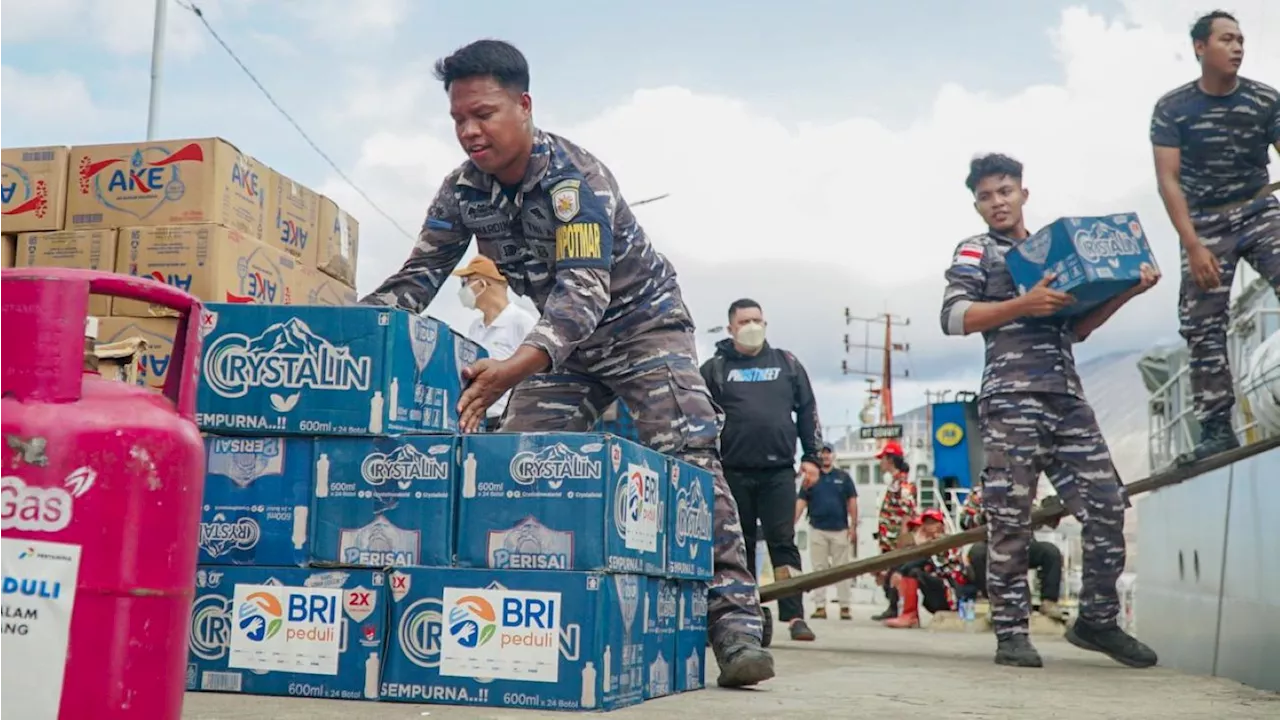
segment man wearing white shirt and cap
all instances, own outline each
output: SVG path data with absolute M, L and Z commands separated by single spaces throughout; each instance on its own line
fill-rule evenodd
M 480 311 L 482 316 L 473 321 L 467 333 L 468 338 L 485 348 L 491 357 L 497 360 L 506 360 L 523 342 L 536 323 L 536 319 L 524 309 L 509 300 L 507 282 L 491 259 L 478 254 L 468 265 L 453 272 L 462 282 L 459 292 L 460 303 L 466 308 Z M 486 426 L 491 430 L 496 429 L 507 404 L 510 394 L 509 390 L 487 409 Z

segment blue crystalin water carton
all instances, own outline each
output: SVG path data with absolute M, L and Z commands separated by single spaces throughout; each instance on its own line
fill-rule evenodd
M 702 689 L 705 685 L 705 663 L 707 652 L 708 591 L 706 583 L 695 581 L 679 581 L 678 614 L 676 633 L 676 659 L 673 673 L 675 692 L 684 692 Z
M 608 435 L 588 433 L 497 433 L 462 437 L 462 479 L 458 508 L 457 565 L 464 567 L 631 572 L 663 576 L 666 551 L 666 457 L 643 446 Z
M 647 588 L 643 605 L 645 654 L 645 679 L 644 696 L 646 700 L 669 695 L 675 692 L 674 674 L 678 670 L 676 656 L 676 633 L 678 624 L 680 583 L 676 580 L 661 578 L 646 578 Z
M 392 308 L 261 305 L 210 303 L 201 322 L 204 344 L 198 399 L 198 424 L 204 429 L 225 434 L 376 435 L 457 430 L 456 402 L 461 390 L 453 333 L 440 321 Z M 483 352 L 467 346 L 464 355 Z
M 283 566 L 306 565 L 310 530 L 309 512 L 312 490 L 312 441 L 306 438 L 205 436 L 206 472 L 199 538 L 199 564 L 214 564 Z
M 640 607 L 647 579 L 636 575 L 569 572 L 413 568 L 392 571 L 391 647 L 382 680 L 381 699 L 391 701 L 566 710 L 610 710 L 643 702 L 644 656 L 643 618 Z
M 452 562 L 453 499 L 456 474 L 457 437 L 452 435 L 418 435 L 393 438 L 352 438 L 326 437 L 315 440 L 315 490 L 312 502 L 311 564 L 365 567 L 446 566 Z
M 1074 295 L 1076 302 L 1057 313 L 1056 317 L 1069 317 L 1084 314 L 1138 284 L 1142 263 L 1158 267 L 1144 231 L 1135 213 L 1123 213 L 1104 217 L 1063 217 L 1043 228 L 1008 252 L 1006 262 L 1020 294 L 1026 294 L 1048 271 L 1058 275 L 1049 287 Z
M 235 566 L 199 566 L 189 635 L 189 655 L 186 690 L 195 690 L 338 699 L 378 699 L 379 680 L 386 653 L 388 605 L 384 572 L 367 570 L 328 570 Z
M 714 565 L 713 518 L 714 492 L 714 476 L 709 472 L 691 464 L 675 459 L 669 459 L 668 475 L 669 485 L 667 508 L 667 551 L 665 576 L 695 580 L 708 580 L 712 578 Z

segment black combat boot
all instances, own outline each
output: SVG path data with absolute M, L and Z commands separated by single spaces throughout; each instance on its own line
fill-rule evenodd
M 1121 629 L 1116 624 L 1104 625 L 1095 625 L 1078 619 L 1065 633 L 1065 637 L 1071 644 L 1086 650 L 1103 653 L 1119 663 L 1136 668 L 1145 668 L 1155 666 L 1158 660 L 1156 653 L 1149 647 Z
M 1034 668 L 1039 668 L 1043 666 L 1042 660 L 1026 634 L 1017 634 L 1011 636 L 998 638 L 998 645 L 994 660 L 996 664 L 1015 667 Z
M 878 622 L 898 616 L 898 594 L 896 590 L 890 589 L 886 594 L 889 600 L 889 607 L 883 612 L 870 618 Z
M 744 633 L 729 633 L 718 643 L 712 647 L 720 669 L 720 674 L 716 683 L 721 687 L 736 688 L 754 685 L 774 677 L 774 666 L 773 659 L 769 652 L 762 648 L 758 639 Z
M 1192 451 L 1182 454 L 1176 461 L 1181 465 L 1187 465 L 1240 447 L 1239 441 L 1234 431 L 1229 417 L 1225 418 L 1206 419 L 1201 426 L 1201 441 Z

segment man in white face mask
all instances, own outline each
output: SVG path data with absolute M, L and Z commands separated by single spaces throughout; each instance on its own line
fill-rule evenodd
M 795 463 L 797 440 L 803 451 L 802 462 L 815 465 L 810 470 L 816 474 L 823 441 L 815 397 L 805 369 L 791 353 L 766 343 L 766 323 L 759 303 L 743 298 L 731 304 L 728 314 L 730 338 L 718 342 L 716 355 L 700 368 L 713 399 L 725 412 L 725 423 L 721 435 L 721 454 L 726 479 L 738 505 L 750 569 L 753 575 L 758 522 L 769 552 L 775 578 L 783 579 L 799 573 L 801 558 L 795 542 L 794 512 L 797 498 Z M 779 599 L 779 620 L 788 625 L 792 640 L 813 641 L 815 635 L 803 620 L 803 598 L 799 595 Z
M 524 340 L 536 323 L 536 319 L 522 308 L 509 300 L 507 282 L 491 259 L 478 254 L 468 265 L 455 271 L 453 275 L 460 278 L 459 299 L 464 308 L 481 311 L 481 315 L 470 326 L 466 337 L 485 348 L 493 359 L 503 360 L 511 356 Z M 494 430 L 506 407 L 510 395 L 510 390 L 487 409 L 487 427 Z

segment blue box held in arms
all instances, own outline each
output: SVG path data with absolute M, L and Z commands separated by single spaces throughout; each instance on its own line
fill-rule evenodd
M 186 690 L 194 690 L 337 699 L 378 699 L 379 682 L 386 653 L 388 610 L 385 572 L 370 570 L 331 570 L 238 566 L 198 566 L 191 617 Z
M 647 448 L 610 435 L 589 433 L 497 433 L 463 436 L 461 454 L 463 476 L 458 504 L 457 563 L 460 567 L 629 572 L 665 575 L 666 537 L 667 457 Z
M 381 699 L 391 701 L 510 707 L 550 710 L 611 710 L 643 702 L 645 647 L 641 606 L 648 579 L 637 575 L 570 572 L 409 568 L 390 573 L 392 601 L 390 649 L 381 687 Z
M 1005 260 L 1020 294 L 1024 294 L 1037 284 L 1048 271 L 1057 274 L 1050 287 L 1074 295 L 1077 301 L 1056 314 L 1059 318 L 1084 314 L 1138 284 L 1142 264 L 1158 267 L 1136 213 L 1122 213 L 1103 217 L 1063 217 L 1043 228 L 1008 252 Z
M 198 400 L 198 422 L 203 429 L 224 434 L 387 435 L 457 430 L 456 402 L 461 392 L 461 364 L 487 355 L 476 345 L 456 336 L 443 322 L 396 309 L 363 307 L 284 306 L 211 303 L 202 319 L 204 344 Z

